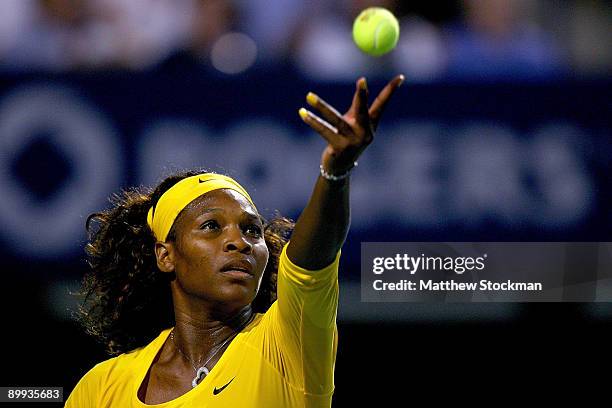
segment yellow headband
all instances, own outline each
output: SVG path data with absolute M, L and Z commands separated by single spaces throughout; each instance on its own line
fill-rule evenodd
M 187 205 L 200 196 L 208 192 L 219 189 L 230 189 L 240 193 L 255 207 L 254 203 L 244 188 L 237 182 L 231 178 L 223 175 L 212 173 L 204 173 L 183 179 L 166 191 L 160 198 L 155 206 L 150 208 L 147 218 L 147 223 L 154 233 L 158 240 L 165 241 L 170 230 L 177 216 Z

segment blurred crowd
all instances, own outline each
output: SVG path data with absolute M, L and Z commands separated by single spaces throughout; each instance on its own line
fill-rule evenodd
M 306 76 L 319 80 L 341 81 L 354 79 L 356 75 L 383 76 L 403 71 L 410 80 L 418 82 L 464 79 L 543 79 L 573 76 L 586 77 L 609 76 L 612 66 L 612 6 L 604 0 L 447 0 L 443 1 L 299 0 L 1 0 L 0 5 L 0 72 L 51 72 L 111 69 L 147 70 L 177 64 L 196 64 L 230 75 L 277 66 L 292 65 Z M 397 49 L 384 57 L 374 58 L 361 53 L 352 42 L 352 21 L 361 10 L 371 6 L 383 6 L 393 11 L 400 20 L 401 34 Z

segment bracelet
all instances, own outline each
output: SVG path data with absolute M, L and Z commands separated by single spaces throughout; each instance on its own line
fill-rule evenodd
M 328 180 L 334 181 L 338 181 L 347 178 L 350 174 L 353 168 L 357 167 L 359 165 L 358 164 L 355 160 L 352 167 L 347 170 L 346 172 L 339 175 L 334 175 L 329 173 L 325 171 L 322 164 L 320 164 L 320 173 L 322 177 Z

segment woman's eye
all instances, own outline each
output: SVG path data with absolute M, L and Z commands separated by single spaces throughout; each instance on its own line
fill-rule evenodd
M 247 233 L 252 234 L 257 236 L 261 236 L 262 234 L 262 228 L 257 225 L 254 224 L 247 226 L 246 231 Z
M 219 224 L 214 220 L 210 220 L 205 222 L 200 226 L 200 229 L 215 229 L 219 227 Z

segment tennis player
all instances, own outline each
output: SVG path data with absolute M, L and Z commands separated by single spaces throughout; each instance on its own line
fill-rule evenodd
M 113 208 L 89 216 L 87 226 L 91 238 L 86 248 L 91 269 L 83 281 L 84 300 L 79 316 L 86 329 L 104 343 L 113 357 L 96 365 L 84 375 L 65 403 L 68 408 L 108 407 L 330 407 L 334 388 L 334 369 L 337 345 L 338 263 L 349 225 L 349 176 L 363 150 L 371 143 L 384 106 L 404 79 L 400 74 L 388 83 L 369 108 L 366 78 L 359 78 L 350 109 L 343 115 L 316 95 L 309 92 L 306 100 L 321 116 L 300 108 L 300 117 L 328 142 L 321 157 L 320 172 L 310 200 L 295 225 L 280 216 L 268 222 L 260 216 L 247 191 L 231 177 L 213 173 L 187 172 L 167 177 L 155 190 L 131 189 L 113 197 Z

